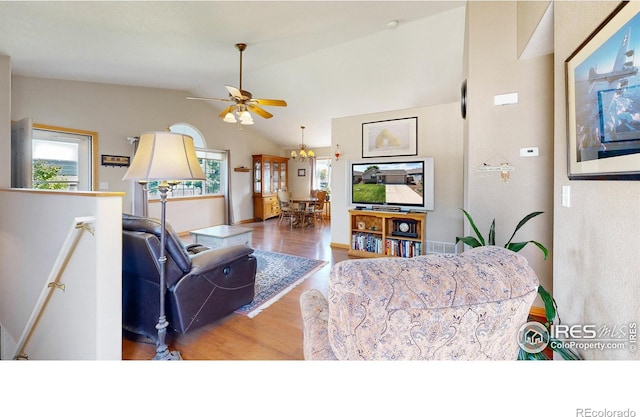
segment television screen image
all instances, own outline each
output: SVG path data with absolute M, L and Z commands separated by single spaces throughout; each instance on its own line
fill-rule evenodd
M 406 209 L 433 209 L 433 168 L 431 159 L 425 160 L 416 160 L 391 162 L 371 161 L 355 162 L 351 163 L 351 204 L 360 205 L 380 205 L 399 206 Z

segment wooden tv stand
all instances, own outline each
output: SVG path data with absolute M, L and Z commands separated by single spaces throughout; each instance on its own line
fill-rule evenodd
M 410 257 L 421 255 L 425 253 L 426 213 L 390 212 L 367 210 L 349 210 L 350 220 L 350 247 L 348 251 L 349 256 L 368 257 L 383 257 L 387 256 Z

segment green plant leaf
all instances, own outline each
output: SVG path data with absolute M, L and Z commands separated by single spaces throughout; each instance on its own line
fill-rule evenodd
M 531 243 L 535 245 L 543 252 L 545 261 L 548 257 L 548 252 L 547 248 L 543 246 L 543 245 L 536 241 L 530 240 L 531 241 L 523 242 L 515 242 L 509 243 L 504 247 L 506 248 L 513 251 L 513 252 L 517 252 L 521 250 L 523 248 L 529 243 Z
M 456 244 L 460 241 L 473 248 L 481 246 L 485 246 L 475 238 L 471 236 L 467 236 L 465 237 L 457 237 L 456 240 Z
M 555 319 L 557 311 L 556 310 L 557 305 L 555 301 L 548 291 L 541 285 L 538 285 L 538 293 L 540 297 L 544 303 L 545 307 L 545 315 L 547 320 L 546 324 L 547 328 L 552 324 Z
M 488 245 L 493 246 L 495 245 L 495 220 L 494 218 L 490 227 L 488 238 Z
M 532 240 L 528 242 L 535 244 L 543 253 L 544 255 L 544 260 L 546 260 L 547 259 L 549 254 L 548 250 L 545 246 L 540 243 Z
M 505 245 L 506 248 L 508 244 L 510 244 L 515 235 L 519 229 L 525 225 L 529 220 L 543 213 L 544 212 L 538 211 L 537 212 L 533 212 L 524 217 L 518 224 L 515 229 L 513 233 Z
M 485 245 L 485 241 L 483 237 L 479 231 L 470 215 L 466 210 L 462 209 L 461 209 L 465 215 L 476 235 L 480 244 L 480 245 L 477 246 L 484 246 Z M 472 246 L 475 247 L 477 247 L 476 246 Z
M 528 244 L 530 242 L 515 242 L 505 245 L 505 249 L 506 248 L 514 252 L 518 252 Z

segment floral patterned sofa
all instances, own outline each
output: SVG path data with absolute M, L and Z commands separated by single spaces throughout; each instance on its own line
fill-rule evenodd
M 327 299 L 320 291 L 313 289 L 305 291 L 300 299 L 303 320 L 304 358 L 310 360 L 334 359 L 350 360 L 516 360 L 519 348 L 517 331 L 527 320 L 529 310 L 537 293 L 538 278 L 523 256 L 500 247 L 489 246 L 467 250 L 461 254 L 431 255 L 409 258 L 350 259 L 335 264 L 331 270 Z

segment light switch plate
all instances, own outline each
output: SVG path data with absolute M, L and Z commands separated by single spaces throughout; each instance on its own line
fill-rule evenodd
M 562 186 L 562 206 L 565 207 L 570 207 L 570 186 L 566 185 L 567 186 Z

